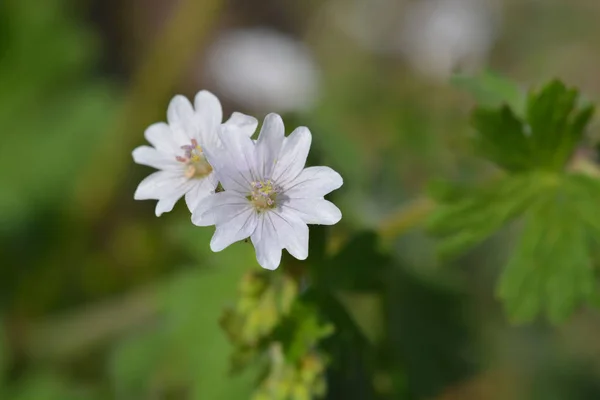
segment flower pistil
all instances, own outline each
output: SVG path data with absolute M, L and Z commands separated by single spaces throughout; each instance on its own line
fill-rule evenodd
M 276 205 L 276 198 L 281 189 L 269 179 L 264 181 L 255 181 L 251 183 L 252 191 L 248 197 L 251 202 L 255 208 L 259 212 L 274 208 Z

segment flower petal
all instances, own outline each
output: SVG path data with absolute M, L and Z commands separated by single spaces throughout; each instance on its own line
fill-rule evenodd
M 256 158 L 257 172 L 262 179 L 270 179 L 272 172 L 282 147 L 285 137 L 285 130 L 283 121 L 279 115 L 272 113 L 266 116 L 256 143 Z
M 212 194 L 199 203 L 192 213 L 192 222 L 198 226 L 208 226 L 228 221 L 232 216 L 237 214 L 244 209 L 248 208 L 251 204 L 244 197 L 233 191 L 227 191 Z
M 184 125 L 189 124 L 193 120 L 194 114 L 194 110 L 189 100 L 184 96 L 180 95 L 176 95 L 170 102 L 168 107 L 167 114 L 167 120 L 170 125 Z
M 156 217 L 160 217 L 163 213 L 172 211 L 172 210 L 177 202 L 182 196 L 182 193 L 176 193 L 160 199 L 157 203 L 155 210 Z
M 231 127 L 241 133 L 249 137 L 253 135 L 258 125 L 258 120 L 255 118 L 242 113 L 237 112 L 233 112 L 231 116 L 224 124 Z
M 297 178 L 290 182 L 284 187 L 285 195 L 290 198 L 320 198 L 342 186 L 343 180 L 339 173 L 328 167 L 319 166 L 317 167 L 310 167 L 303 170 Z
M 231 189 L 225 185 L 232 184 L 228 181 L 234 181 L 233 190 L 250 190 L 252 182 L 256 180 L 256 155 L 253 141 L 248 137 L 239 133 L 226 126 L 222 126 L 221 131 L 219 136 L 223 144 L 223 148 L 216 151 L 207 151 L 206 153 L 208 160 L 217 172 L 220 179 L 222 174 L 225 177 L 221 181 L 226 190 Z
M 211 240 L 210 246 L 212 251 L 217 252 L 222 250 L 235 242 L 242 240 L 252 235 L 256 228 L 257 224 L 257 219 L 255 210 L 248 206 L 245 208 L 238 208 L 237 215 L 227 211 L 228 219 L 222 223 L 219 223 L 220 216 L 215 214 L 215 220 L 217 221 L 216 230 Z
M 204 148 L 204 156 L 213 168 L 218 180 L 226 191 L 235 191 L 241 194 L 247 195 L 251 190 L 251 186 L 245 179 L 235 168 L 232 168 L 229 162 L 229 155 L 224 148 Z
M 281 261 L 282 246 L 279 243 L 278 237 L 274 227 L 270 219 L 267 217 L 269 213 L 263 213 L 258 218 L 258 222 L 255 230 L 251 237 L 251 239 L 256 251 L 257 262 L 265 269 L 273 270 L 277 268 Z
M 159 200 L 155 211 L 158 217 L 165 212 L 171 211 L 175 203 L 192 187 L 193 182 L 178 172 L 170 171 L 160 171 L 152 174 L 145 178 L 138 186 L 134 195 L 134 199 L 138 200 L 155 199 Z
M 297 214 L 302 221 L 307 224 L 333 225 L 340 221 L 342 217 L 341 211 L 332 203 L 324 199 L 316 199 L 294 198 L 287 201 L 282 205 L 282 209 L 291 211 Z
M 181 169 L 181 164 L 176 161 L 174 157 L 170 157 L 150 146 L 138 146 L 132 153 L 135 163 L 148 166 L 162 170 L 176 170 Z
M 282 208 L 281 210 L 274 210 L 266 214 L 266 218 L 270 219 L 273 225 L 281 246 L 287 249 L 290 254 L 296 258 L 302 260 L 306 259 L 308 255 L 309 231 L 305 222 L 291 209 Z
M 167 119 L 175 140 L 178 146 L 189 145 L 190 140 L 196 137 L 197 128 L 195 122 L 195 115 L 194 110 L 189 100 L 185 97 L 181 95 L 176 95 L 171 101 L 168 107 L 167 114 Z
M 207 176 L 201 179 L 194 179 L 194 184 L 190 189 L 185 195 L 185 200 L 189 210 L 193 213 L 196 208 L 197 208 L 198 204 L 212 194 L 217 186 L 218 182 L 214 173 L 212 173 Z
M 169 154 L 177 154 L 180 152 L 180 148 L 174 137 L 170 128 L 165 122 L 161 122 L 150 125 L 145 131 L 144 135 L 147 141 L 159 151 Z
M 209 123 L 211 127 L 215 128 L 221 124 L 223 117 L 221 104 L 217 97 L 212 93 L 203 89 L 197 93 L 194 100 L 194 103 L 196 114 Z
M 215 95 L 208 91 L 202 90 L 196 94 L 194 101 L 195 111 L 195 122 L 197 126 L 197 132 L 195 138 L 200 142 L 202 146 L 213 146 L 218 143 L 218 128 L 222 121 L 223 116 L 221 103 Z
M 304 168 L 310 147 L 312 138 L 309 130 L 305 127 L 299 127 L 292 132 L 285 140 L 272 175 L 273 180 L 282 186 L 291 181 L 299 175 Z
M 134 194 L 134 199 L 136 200 L 159 199 L 171 187 L 176 185 L 176 180 L 178 177 L 173 171 L 158 171 L 146 177 L 138 186 Z

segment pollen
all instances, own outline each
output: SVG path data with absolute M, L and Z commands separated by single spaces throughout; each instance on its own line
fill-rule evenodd
M 212 172 L 212 167 L 205 158 L 201 147 L 194 138 L 192 139 L 191 144 L 182 146 L 181 149 L 185 151 L 183 156 L 176 156 L 176 161 L 186 164 L 185 171 L 185 176 L 188 178 L 203 178 Z
M 255 181 L 251 183 L 252 191 L 248 197 L 247 197 L 258 211 L 262 211 L 270 209 L 275 208 L 277 195 L 280 191 L 280 188 L 276 185 L 269 179 L 265 181 Z

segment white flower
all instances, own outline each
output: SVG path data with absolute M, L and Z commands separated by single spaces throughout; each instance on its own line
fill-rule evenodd
M 318 92 L 318 69 L 308 48 L 298 41 L 281 33 L 263 28 L 248 29 L 229 31 L 219 37 L 209 50 L 207 70 L 211 81 L 215 82 L 221 92 L 230 99 L 250 109 L 265 111 L 285 112 L 303 110 L 311 107 L 315 102 Z
M 501 15 L 500 11 L 502 2 L 498 0 L 433 0 L 411 1 L 387 0 L 333 0 L 325 3 L 326 18 L 331 21 L 366 50 L 383 55 L 393 56 L 400 55 L 405 58 L 414 70 L 436 80 L 444 80 L 457 69 L 470 71 L 478 69 L 486 60 L 499 33 Z
M 176 203 L 183 195 L 191 212 L 202 199 L 212 194 L 219 183 L 211 165 L 205 158 L 204 152 L 205 148 L 217 148 L 221 145 L 218 133 L 222 120 L 222 109 L 219 101 L 211 92 L 201 91 L 195 97 L 195 109 L 185 96 L 176 95 L 170 102 L 167 113 L 167 123 L 155 123 L 145 130 L 145 137 L 152 146 L 141 146 L 135 149 L 132 154 L 136 163 L 149 166 L 161 170 L 150 175 L 140 183 L 134 195 L 135 200 L 158 199 L 155 211 L 157 216 L 172 210 Z M 239 113 L 233 113 L 231 117 L 224 125 L 228 127 L 232 134 L 243 134 L 249 137 L 256 131 L 257 122 L 255 118 Z
M 467 70 L 475 70 L 484 63 L 496 37 L 498 15 L 494 12 L 493 1 L 469 0 L 432 0 L 424 2 L 416 2 L 405 10 L 405 21 L 399 46 L 415 69 L 432 77 L 444 80 L 448 78 L 457 67 Z
M 216 225 L 216 230 L 210 244 L 212 251 L 220 251 L 233 243 L 250 237 L 255 248 L 258 262 L 263 268 L 276 269 L 280 263 L 282 248 L 286 249 L 295 258 L 303 260 L 308 256 L 308 224 L 333 225 L 341 219 L 341 212 L 335 205 L 324 199 L 325 195 L 341 186 L 343 181 L 340 175 L 329 167 L 314 167 L 304 168 L 311 142 L 311 133 L 306 127 L 300 127 L 285 138 L 283 122 L 278 114 L 269 114 L 265 119 L 258 139 L 255 143 L 248 136 L 231 134 L 227 126 L 222 129 L 221 136 L 224 146 L 219 152 L 207 151 L 207 157 L 215 167 L 221 183 L 226 191 L 213 194 L 198 206 L 192 216 L 192 222 L 199 226 Z

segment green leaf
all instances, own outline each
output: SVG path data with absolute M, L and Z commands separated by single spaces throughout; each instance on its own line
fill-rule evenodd
M 520 119 L 515 115 L 515 111 L 505 105 L 498 108 L 490 108 L 480 107 L 474 110 L 472 118 L 473 125 L 477 132 L 474 141 L 475 147 L 481 155 L 509 172 L 522 172 L 536 169 L 557 172 L 562 171 L 582 138 L 585 129 L 593 114 L 594 108 L 590 105 L 578 106 L 579 95 L 575 89 L 569 89 L 559 81 L 553 81 L 538 92 L 531 92 L 528 97 L 527 107 L 524 117 Z
M 495 107 L 503 105 L 507 105 L 514 110 L 519 116 L 524 112 L 526 97 L 524 91 L 519 88 L 514 82 L 490 71 L 484 71 L 476 75 L 472 76 L 461 74 L 457 74 L 451 77 L 451 83 L 456 86 L 471 93 L 480 105 L 486 107 Z
M 460 253 L 486 239 L 524 211 L 537 195 L 540 184 L 539 176 L 534 174 L 523 174 L 515 176 L 507 176 L 482 187 L 465 190 L 462 197 L 457 190 L 452 196 L 453 201 L 446 203 L 441 203 L 430 217 L 427 223 L 427 228 L 429 232 L 443 238 L 438 247 L 438 251 L 441 257 L 446 258 Z
M 531 130 L 531 141 L 536 161 L 539 166 L 554 170 L 562 169 L 582 137 L 585 128 L 593 113 L 593 106 L 587 106 L 580 110 L 576 110 L 576 103 L 579 95 L 575 89 L 567 89 L 561 81 L 553 81 L 537 94 L 530 94 L 527 111 L 527 120 Z
M 321 321 L 318 310 L 314 307 L 297 302 L 289 318 L 285 321 L 277 335 L 284 344 L 284 351 L 287 362 L 296 363 L 303 357 L 323 339 L 331 335 L 334 331 L 334 325 Z
M 482 156 L 495 163 L 499 166 L 509 171 L 524 171 L 531 168 L 531 156 L 532 150 L 527 136 L 526 136 L 522 122 L 515 116 L 511 109 L 506 106 L 502 106 L 499 110 L 478 108 L 473 112 L 472 119 L 472 125 L 480 134 L 473 139 L 475 148 Z
M 595 274 L 592 264 L 592 245 L 600 245 L 600 217 L 597 201 L 600 196 L 600 181 L 592 177 L 578 174 L 566 175 L 531 173 L 505 177 L 491 185 L 483 187 L 478 191 L 467 190 L 462 198 L 458 191 L 451 196 L 452 201 L 440 205 L 429 221 L 429 230 L 442 238 L 438 251 L 444 256 L 455 255 L 480 242 L 511 220 L 523 216 L 524 227 L 498 285 L 498 295 L 504 302 L 507 313 L 513 321 L 519 323 L 532 321 L 539 313 L 545 313 L 551 322 L 556 323 L 563 321 L 581 304 L 591 299 L 595 284 Z
M 442 239 L 437 251 L 443 256 L 455 255 L 479 243 L 499 230 L 510 221 L 521 217 L 525 218 L 524 229 L 499 283 L 498 294 L 504 301 L 507 312 L 513 321 L 520 322 L 530 321 L 543 312 L 554 323 L 564 320 L 581 303 L 590 299 L 594 286 L 591 243 L 600 241 L 600 217 L 597 208 L 597 200 L 600 196 L 600 183 L 590 176 L 568 174 L 565 168 L 583 137 L 585 129 L 593 115 L 593 106 L 583 104 L 577 91 L 556 80 L 537 91 L 530 92 L 524 112 L 512 110 L 507 104 L 489 108 L 479 107 L 473 111 L 472 122 L 477 132 L 473 142 L 480 155 L 506 171 L 506 175 L 483 186 L 436 185 L 431 192 L 440 204 L 428 221 L 428 230 Z
M 594 288 L 594 274 L 589 246 L 590 234 L 587 223 L 577 208 L 572 206 L 573 202 L 579 202 L 575 196 L 580 194 L 580 182 L 567 179 L 564 183 L 544 193 L 528 210 L 525 217 L 525 226 L 520 240 L 502 276 L 498 290 L 499 297 L 503 299 L 508 313 L 514 322 L 528 322 L 535 318 L 537 314 L 544 310 L 551 322 L 558 323 L 568 317 L 575 308 L 590 297 Z

